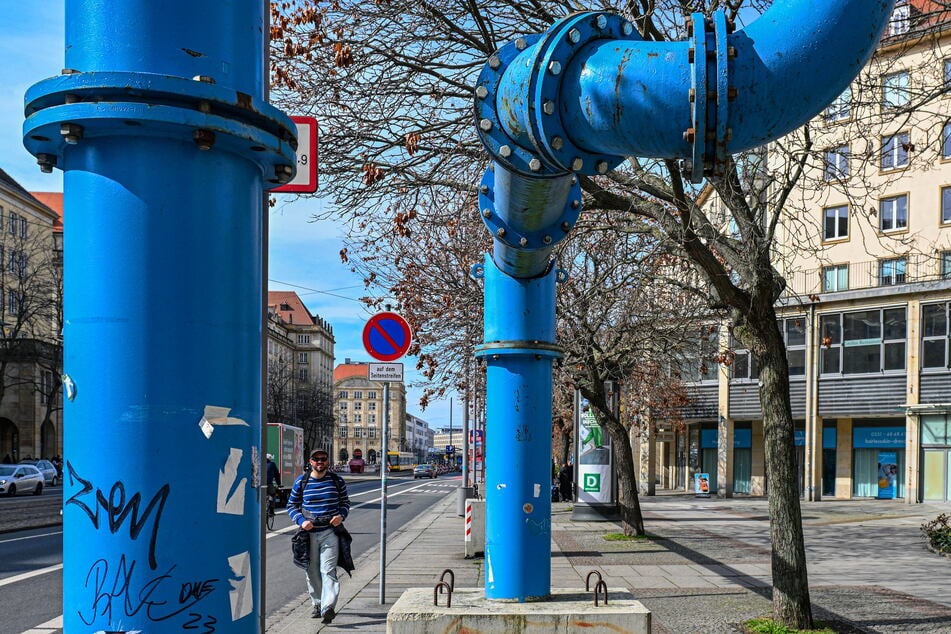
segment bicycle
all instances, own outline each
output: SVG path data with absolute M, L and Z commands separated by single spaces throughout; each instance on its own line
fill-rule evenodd
M 268 531 L 272 531 L 274 526 L 275 516 L 275 502 L 273 496 L 268 495 L 266 499 L 265 524 Z

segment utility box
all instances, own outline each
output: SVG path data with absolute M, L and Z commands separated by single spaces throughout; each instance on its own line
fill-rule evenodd
M 465 558 L 471 558 L 484 555 L 485 546 L 485 499 L 479 499 L 467 498 L 465 502 Z

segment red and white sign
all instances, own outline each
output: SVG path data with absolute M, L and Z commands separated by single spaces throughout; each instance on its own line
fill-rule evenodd
M 304 116 L 292 116 L 291 118 L 296 125 L 298 138 L 297 161 L 297 169 L 295 177 L 287 183 L 270 191 L 277 193 L 313 193 L 317 191 L 318 129 L 317 121 L 314 117 Z
M 397 313 L 389 312 L 381 312 L 371 317 L 363 329 L 363 341 L 365 349 L 374 359 L 384 362 L 394 361 L 404 355 L 408 350 L 412 341 L 411 329 L 407 321 Z

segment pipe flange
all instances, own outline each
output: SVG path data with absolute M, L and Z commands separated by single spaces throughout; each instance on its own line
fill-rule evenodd
M 178 140 L 195 144 L 201 150 L 229 151 L 257 164 L 262 171 L 266 189 L 288 182 L 294 176 L 296 164 L 296 127 L 290 118 L 276 108 L 249 95 L 215 84 L 172 76 L 125 72 L 71 73 L 49 79 L 32 86 L 26 96 L 26 119 L 23 126 L 24 144 L 29 151 L 49 165 L 63 165 L 62 158 L 67 146 L 81 144 L 97 138 L 130 135 Z
M 474 108 L 477 132 L 482 143 L 494 160 L 510 171 L 525 175 L 542 177 L 563 174 L 565 170 L 553 169 L 542 160 L 538 154 L 519 145 L 504 129 L 501 123 L 500 114 L 494 98 L 499 93 L 499 87 L 505 71 L 524 49 L 533 44 L 542 37 L 538 34 L 533 34 L 508 43 L 491 55 L 488 61 L 483 67 L 476 84 Z
M 528 134 L 546 160 L 561 169 L 587 175 L 604 174 L 616 168 L 626 157 L 589 151 L 574 142 L 562 119 L 566 106 L 559 98 L 564 72 L 576 54 L 589 43 L 599 40 L 642 40 L 631 23 L 615 13 L 603 12 L 583 12 L 566 17 L 554 24 L 536 48 L 535 66 L 529 89 L 531 104 L 531 129 Z
M 725 164 L 730 135 L 727 125 L 729 117 L 729 65 L 728 26 L 724 11 L 716 11 L 710 18 L 701 13 L 691 14 L 692 33 L 691 46 L 692 55 L 691 64 L 691 128 L 685 134 L 685 139 L 692 144 L 692 162 L 689 176 L 692 182 L 699 182 L 707 175 L 721 175 L 718 171 Z
M 474 347 L 474 357 L 526 356 L 534 356 L 540 358 L 546 358 L 555 359 L 563 357 L 564 349 L 557 344 L 541 341 L 501 341 L 487 342 Z
M 691 58 L 691 93 L 693 100 L 691 106 L 691 128 L 685 132 L 685 140 L 691 143 L 692 151 L 689 178 L 695 184 L 703 179 L 706 153 L 706 146 L 708 86 L 707 75 L 708 71 L 707 58 L 708 48 L 712 42 L 712 34 L 706 27 L 706 16 L 701 13 L 692 13 L 690 18 L 692 25 Z
M 493 170 L 486 170 L 480 185 L 479 194 L 479 206 L 484 224 L 494 239 L 514 249 L 526 251 L 530 250 L 549 249 L 563 238 L 575 225 L 582 209 L 582 192 L 577 178 L 571 177 L 573 182 L 564 208 L 560 216 L 549 224 L 532 231 L 525 231 L 508 224 L 495 210 L 495 174 Z

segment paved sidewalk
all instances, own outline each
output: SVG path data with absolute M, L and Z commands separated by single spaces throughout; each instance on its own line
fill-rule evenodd
M 572 522 L 569 503 L 552 504 L 552 586 L 583 588 L 587 572 L 599 569 L 609 587 L 626 587 L 653 612 L 653 633 L 738 632 L 742 621 L 770 613 L 770 561 L 767 502 L 762 498 L 700 499 L 683 494 L 640 498 L 650 540 L 636 541 L 605 541 L 603 535 L 619 531 L 619 526 L 610 522 Z M 814 614 L 843 631 L 897 634 L 908 632 L 951 633 L 951 558 L 939 557 L 927 550 L 918 526 L 951 509 L 948 505 L 906 505 L 898 501 L 857 500 L 802 503 Z M 387 610 L 408 587 L 433 587 L 446 567 L 453 570 L 457 587 L 483 586 L 483 559 L 464 559 L 463 519 L 456 514 L 456 492 L 451 493 L 420 517 L 391 535 L 387 544 L 386 603 L 379 604 L 379 552 L 375 549 L 360 558 L 352 580 L 343 575 L 337 619 L 328 627 L 311 618 L 309 600 L 305 594 L 267 621 L 267 632 L 274 634 L 297 634 L 336 630 L 385 633 Z

